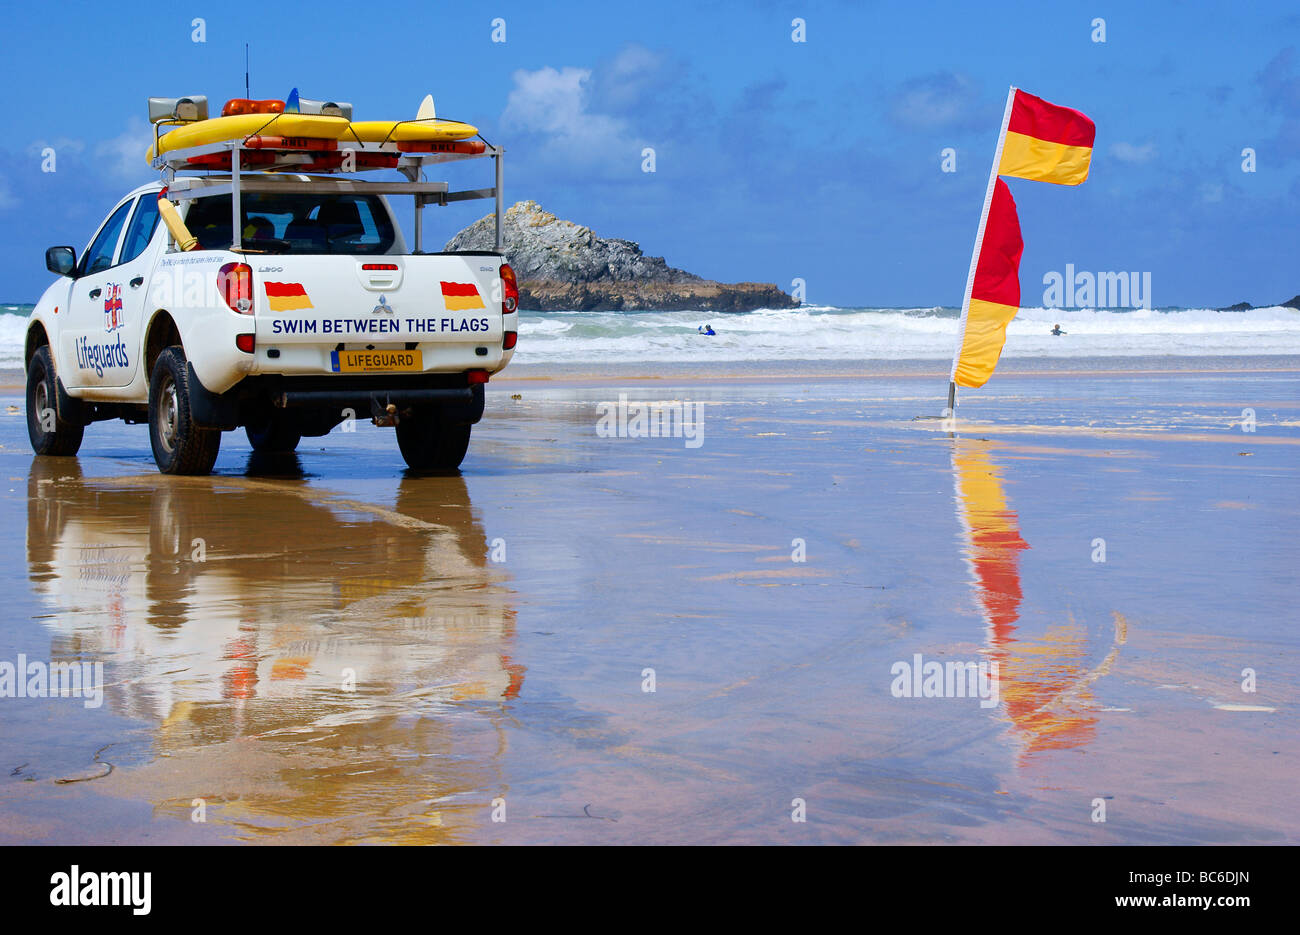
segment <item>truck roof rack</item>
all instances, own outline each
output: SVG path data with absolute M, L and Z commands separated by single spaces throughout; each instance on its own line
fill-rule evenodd
M 232 197 L 233 249 L 241 247 L 241 191 L 328 191 L 412 195 L 415 200 L 415 253 L 422 253 L 423 208 L 426 204 L 445 205 L 458 201 L 492 198 L 495 202 L 495 250 L 503 252 L 503 147 L 490 145 L 480 134 L 477 141 L 423 144 L 429 151 L 416 151 L 422 144 L 295 138 L 253 136 L 167 151 L 151 159 L 177 201 L 225 194 Z M 490 188 L 450 191 L 448 183 L 424 181 L 425 170 L 433 165 L 490 157 L 494 164 L 494 184 Z M 406 181 L 365 182 L 348 176 L 376 170 L 394 170 L 405 176 Z

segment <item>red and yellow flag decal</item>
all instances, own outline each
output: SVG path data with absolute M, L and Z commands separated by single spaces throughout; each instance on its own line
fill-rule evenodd
M 303 286 L 299 283 L 284 283 L 265 281 L 264 286 L 268 301 L 268 305 L 271 311 L 288 311 L 314 308 Z
M 981 243 L 967 312 L 963 319 L 960 341 L 952 378 L 958 386 L 979 388 L 992 375 L 1004 346 L 1007 326 L 1018 311 L 1020 298 L 1019 266 L 1023 245 L 1015 203 L 1005 182 L 997 178 Z
M 1049 103 L 1022 90 L 1016 89 L 998 167 L 998 175 L 1076 186 L 1087 179 L 1095 136 L 1094 122 L 1079 111 Z
M 485 308 L 484 304 L 476 286 L 472 283 L 458 283 L 442 281 L 441 288 L 447 311 L 462 311 Z

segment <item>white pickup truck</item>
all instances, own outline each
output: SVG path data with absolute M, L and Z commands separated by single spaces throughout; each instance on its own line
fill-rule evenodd
M 500 249 L 473 253 L 425 253 L 421 242 L 424 205 L 495 197 L 500 232 L 502 150 L 486 145 L 480 154 L 496 160 L 496 187 L 456 192 L 421 177 L 428 166 L 472 155 L 404 152 L 390 143 L 359 144 L 366 168 L 396 168 L 404 180 L 367 182 L 314 168 L 313 156 L 286 139 L 268 158 L 264 139 L 257 171 L 239 171 L 247 139 L 170 152 L 153 160 L 163 180 L 136 189 L 114 206 L 79 257 L 68 245 L 46 250 L 47 268 L 59 276 L 31 311 L 25 345 L 27 418 L 31 444 L 38 455 L 76 455 L 87 424 L 113 418 L 148 424 L 156 465 L 167 474 L 209 474 L 216 459 L 222 432 L 243 427 L 255 451 L 292 452 L 302 436 L 322 436 L 347 419 L 370 418 L 378 425 L 394 426 L 402 456 L 413 470 L 453 470 L 460 465 L 484 405 L 484 384 L 511 359 L 517 335 L 517 285 Z M 415 249 L 409 250 L 388 201 L 390 194 L 415 196 Z M 178 214 L 197 243 L 180 244 L 159 211 Z M 211 175 L 212 160 L 227 154 L 228 173 Z M 207 174 L 181 175 L 197 163 Z

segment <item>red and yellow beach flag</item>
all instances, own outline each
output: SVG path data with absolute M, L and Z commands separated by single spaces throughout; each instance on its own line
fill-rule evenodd
M 1005 182 L 997 178 L 977 256 L 976 267 L 965 313 L 962 320 L 953 375 L 954 382 L 965 387 L 981 387 L 993 373 L 1005 343 L 1006 327 L 1020 308 L 1019 266 L 1023 245 L 1015 203 Z
M 268 301 L 268 305 L 271 311 L 288 311 L 314 308 L 303 286 L 299 283 L 284 283 L 265 281 L 264 286 Z
M 472 283 L 458 283 L 442 281 L 441 286 L 442 293 L 447 311 L 462 311 L 485 308 L 484 304 L 476 286 Z
M 1011 108 L 1002 145 L 997 174 L 1005 176 L 1069 185 L 1080 185 L 1087 178 L 1095 136 L 1095 123 L 1079 111 L 1049 103 L 1022 90 L 1014 90 Z
M 1019 309 L 1019 263 L 1023 248 L 1015 202 L 1000 175 L 1077 186 L 1087 178 L 1095 136 L 1095 124 L 1081 112 L 1049 103 L 1013 87 L 1009 92 L 965 290 L 949 388 L 949 411 L 955 404 L 955 386 L 980 387 L 991 377 L 1005 344 L 1007 327 Z

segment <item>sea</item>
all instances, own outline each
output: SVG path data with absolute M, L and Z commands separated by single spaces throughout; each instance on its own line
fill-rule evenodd
M 747 313 L 522 311 L 516 364 L 593 364 L 770 361 L 952 359 L 960 312 L 954 307 L 899 308 L 807 306 L 792 310 L 759 310 Z M 1045 358 L 1300 355 L 1300 310 L 1278 306 L 1236 312 L 1201 308 L 1105 309 L 1023 308 L 1010 325 L 1003 358 Z M 20 369 L 24 323 L 31 305 L 0 304 L 0 369 Z M 700 325 L 712 325 L 716 336 L 698 334 Z M 1066 333 L 1058 337 L 1050 333 L 1055 323 Z

